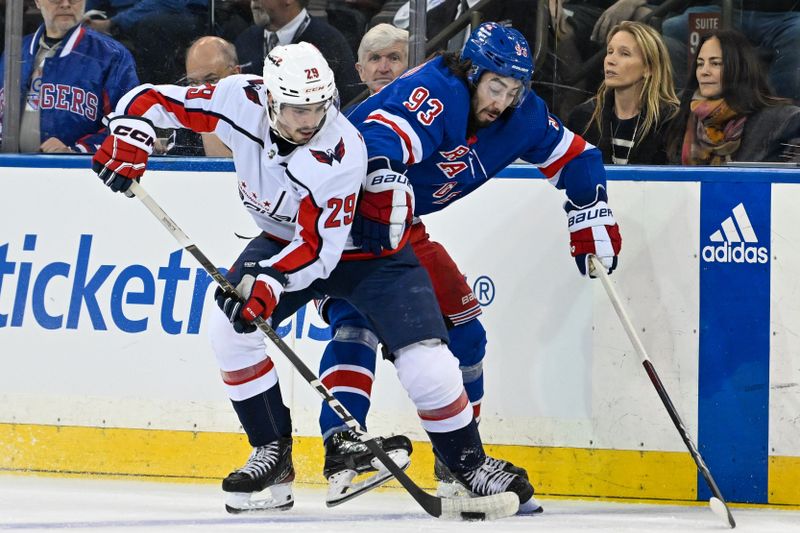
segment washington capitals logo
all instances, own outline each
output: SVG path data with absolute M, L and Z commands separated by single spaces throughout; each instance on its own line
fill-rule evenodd
M 325 151 L 309 150 L 315 159 L 320 162 L 332 166 L 334 161 L 341 163 L 341 161 L 345 154 L 345 146 L 342 138 L 341 138 L 333 150 L 329 149 Z

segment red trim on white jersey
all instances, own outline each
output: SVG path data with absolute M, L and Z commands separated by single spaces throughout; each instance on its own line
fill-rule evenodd
M 311 196 L 307 195 L 300 203 L 298 214 L 297 223 L 301 229 L 300 234 L 304 242 L 271 266 L 286 274 L 295 272 L 315 262 L 319 258 L 322 241 L 318 226 L 319 220 L 322 215 L 322 209 L 315 204 Z
M 384 257 L 395 254 L 403 248 L 408 242 L 410 234 L 410 230 L 407 228 L 402 239 L 396 248 L 391 250 L 383 249 L 379 255 L 375 255 L 370 252 L 365 252 L 359 249 L 345 250 L 342 255 L 341 260 L 345 261 L 368 260 L 380 257 Z
M 581 137 L 566 129 L 564 135 L 559 143 L 553 151 L 547 161 L 545 161 L 538 169 L 548 178 L 552 178 L 570 161 L 587 149 L 587 144 L 585 140 Z
M 403 152 L 403 162 L 407 165 L 411 165 L 417 162 L 422 156 L 422 147 L 421 142 L 415 131 L 405 119 L 397 115 L 386 112 L 385 110 L 379 109 L 370 114 L 363 122 L 368 123 L 372 122 L 381 124 L 391 129 L 400 139 Z
M 237 370 L 229 371 L 220 370 L 220 372 L 224 383 L 228 385 L 235 386 L 250 382 L 263 376 L 273 370 L 274 364 L 270 357 L 260 361 L 252 366 Z
M 175 116 L 182 125 L 197 132 L 213 132 L 220 118 L 207 113 L 205 110 L 197 108 L 187 108 L 183 103 L 166 97 L 155 89 L 149 88 L 136 96 L 133 101 L 129 103 L 126 110 L 129 114 L 146 117 L 146 113 L 154 106 L 159 105 L 163 107 L 167 112 Z

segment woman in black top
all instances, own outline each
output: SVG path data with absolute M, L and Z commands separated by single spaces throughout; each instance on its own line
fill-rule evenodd
M 679 102 L 675 92 L 671 66 L 667 50 L 659 34 L 652 28 L 642 23 L 626 21 L 614 27 L 608 34 L 606 54 L 604 62 L 604 80 L 594 97 L 573 110 L 567 121 L 567 126 L 600 149 L 605 163 L 622 164 L 665 164 L 667 160 L 664 134 L 670 121 L 677 113 Z

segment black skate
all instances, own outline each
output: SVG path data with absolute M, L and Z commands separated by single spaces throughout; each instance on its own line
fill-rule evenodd
M 291 458 L 292 442 L 291 437 L 285 437 L 264 446 L 254 448 L 246 464 L 228 475 L 222 482 L 222 488 L 226 495 L 226 511 L 235 514 L 245 512 L 280 510 L 290 510 L 294 504 L 292 485 L 295 475 Z M 252 497 L 268 488 L 272 497 L 254 500 Z
M 534 496 L 534 490 L 528 479 L 526 471 L 506 461 L 496 459 L 486 456 L 483 464 L 474 470 L 463 473 L 449 472 L 452 477 L 466 489 L 468 497 L 482 496 L 507 492 L 513 492 L 518 496 L 520 503 L 518 514 L 525 514 L 541 513 L 543 509 Z M 448 469 L 442 464 L 445 470 Z
M 470 497 L 471 493 L 455 476 L 438 457 L 434 454 L 434 477 L 437 483 L 437 490 L 436 495 L 443 498 L 457 498 Z M 528 475 L 525 469 L 518 467 L 507 461 L 498 459 L 494 459 L 502 470 L 520 476 L 528 481 Z
M 365 444 L 349 431 L 332 435 L 325 443 L 325 460 L 323 473 L 329 483 L 326 505 L 332 507 L 345 502 L 361 494 L 386 483 L 394 477 L 379 460 L 374 457 Z M 411 441 L 403 435 L 386 437 L 376 437 L 376 441 L 396 464 L 404 470 L 409 466 L 412 449 Z M 375 472 L 374 474 L 360 481 L 352 482 L 357 475 Z

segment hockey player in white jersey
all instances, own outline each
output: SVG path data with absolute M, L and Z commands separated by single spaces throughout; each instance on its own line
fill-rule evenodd
M 141 85 L 122 98 L 109 122 L 110 135 L 94 157 L 93 169 L 112 191 L 127 191 L 132 180 L 142 176 L 155 139 L 154 127 L 186 127 L 195 131 L 215 133 L 233 152 L 241 200 L 263 232 L 247 245 L 226 275 L 242 296 L 217 291 L 214 296 L 222 312 L 211 313 L 209 326 L 211 341 L 228 395 L 253 449 L 245 465 L 231 473 L 223 482 L 228 512 L 286 509 L 293 507 L 290 410 L 283 404 L 277 373 L 265 350 L 265 339 L 252 322 L 258 316 L 277 325 L 311 299 L 329 294 L 350 301 L 370 322 L 379 338 L 392 355 L 399 379 L 415 405 L 437 453 L 446 459 L 447 467 L 475 480 L 480 495 L 514 492 L 522 502 L 530 499 L 534 491 L 526 478 L 495 468 L 496 459 L 486 456 L 461 379 L 458 362 L 446 346 L 447 332 L 428 277 L 410 247 L 401 245 L 376 257 L 353 247 L 349 235 L 359 196 L 373 205 L 383 205 L 383 222 L 410 225 L 413 208 L 412 189 L 395 190 L 404 177 L 379 170 L 369 173 L 364 143 L 355 128 L 339 113 L 332 72 L 317 49 L 306 43 L 273 48 L 265 62 L 263 79 L 247 75 L 229 76 L 215 86 L 188 87 Z M 378 440 L 400 466 L 407 467 L 410 441 L 402 435 Z M 255 494 L 269 487 L 272 497 L 259 499 Z M 389 187 L 373 186 L 383 181 L 394 183 Z M 368 176 L 373 187 L 363 190 Z

